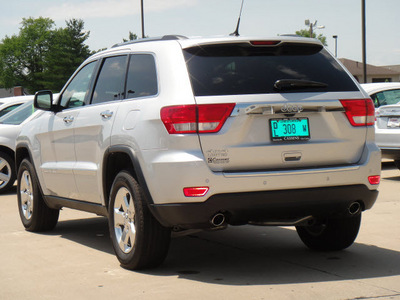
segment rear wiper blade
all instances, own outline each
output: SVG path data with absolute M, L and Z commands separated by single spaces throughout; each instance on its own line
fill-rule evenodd
M 286 79 L 279 79 L 281 80 L 277 80 L 274 84 L 274 88 L 278 90 L 287 90 L 298 89 L 317 88 L 324 88 L 328 87 L 328 85 L 324 83 L 320 82 L 306 80 Z

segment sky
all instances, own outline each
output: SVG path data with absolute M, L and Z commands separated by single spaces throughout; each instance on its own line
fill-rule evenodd
M 297 30 L 309 28 L 304 24 L 306 19 L 324 26 L 324 29 L 315 29 L 316 33 L 327 37 L 328 49 L 335 55 L 335 41 L 332 35 L 337 35 L 337 56 L 362 62 L 362 45 L 361 0 L 244 0 L 239 32 L 243 36 L 255 36 L 275 37 L 280 34 L 294 34 Z M 128 37 L 130 31 L 140 36 L 142 31 L 141 25 L 140 0 L 0 0 L 0 41 L 6 36 L 17 35 L 23 18 L 48 17 L 56 23 L 56 27 L 65 27 L 65 21 L 74 18 L 84 20 L 85 30 L 91 32 L 86 43 L 92 51 L 110 47 Z M 178 34 L 188 36 L 216 36 L 227 35 L 235 30 L 242 0 L 144 0 L 144 28 L 146 36 L 155 37 L 170 34 Z M 400 65 L 400 0 L 366 0 L 366 27 L 367 63 L 380 66 L 389 65 Z

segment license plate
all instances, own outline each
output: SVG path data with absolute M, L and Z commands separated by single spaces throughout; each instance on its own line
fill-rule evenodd
M 270 119 L 270 123 L 271 139 L 273 141 L 302 141 L 310 139 L 310 135 L 309 122 L 308 118 L 287 118 L 283 119 Z
M 399 128 L 400 126 L 400 118 L 389 118 L 388 121 L 387 127 L 390 128 Z

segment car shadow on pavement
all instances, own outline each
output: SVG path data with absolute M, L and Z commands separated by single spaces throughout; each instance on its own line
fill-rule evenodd
M 177 276 L 184 279 L 217 284 L 230 285 L 257 285 L 299 283 L 362 279 L 379 277 L 396 276 L 400 275 L 400 253 L 389 249 L 385 249 L 377 246 L 358 243 L 343 251 L 333 252 L 317 252 L 309 250 L 302 243 L 298 237 L 296 231 L 288 227 L 270 227 L 240 226 L 214 232 L 203 232 L 193 233 L 187 236 L 172 238 L 170 250 L 164 264 L 155 269 L 141 271 L 140 273 L 157 276 Z M 58 236 L 109 254 L 114 254 L 109 236 L 107 219 L 102 217 L 60 221 L 54 231 L 45 234 Z
M 346 250 L 333 252 L 320 252 L 312 251 L 305 247 L 299 239 L 295 230 L 279 227 L 267 227 L 257 228 L 249 226 L 229 229 L 225 232 L 211 233 L 201 233 L 181 239 L 172 240 L 171 249 L 166 261 L 162 266 L 155 270 L 146 272 L 148 274 L 163 276 L 175 275 L 185 279 L 218 284 L 233 285 L 260 285 L 316 282 L 360 279 L 400 275 L 400 252 L 382 248 L 376 246 L 357 243 Z
M 114 254 L 114 253 L 109 235 L 108 224 L 107 218 L 103 217 L 96 217 L 92 218 L 77 219 L 60 221 L 59 220 L 55 229 L 49 232 L 43 233 L 46 235 L 59 236 L 65 239 L 70 240 L 89 247 L 109 254 Z
M 382 178 L 382 180 L 398 181 L 400 181 L 400 173 L 399 176 L 389 177 Z

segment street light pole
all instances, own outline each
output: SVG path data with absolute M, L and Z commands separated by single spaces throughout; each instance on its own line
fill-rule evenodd
M 141 0 L 141 17 L 142 33 L 142 38 L 145 38 L 144 23 L 144 13 L 143 0 Z
M 338 36 L 337 35 L 333 35 L 333 37 L 335 40 L 335 57 L 337 57 L 337 40 Z
M 367 83 L 367 79 L 366 60 L 366 23 L 365 0 L 361 0 L 362 8 L 362 50 L 363 68 L 363 73 L 364 83 Z

